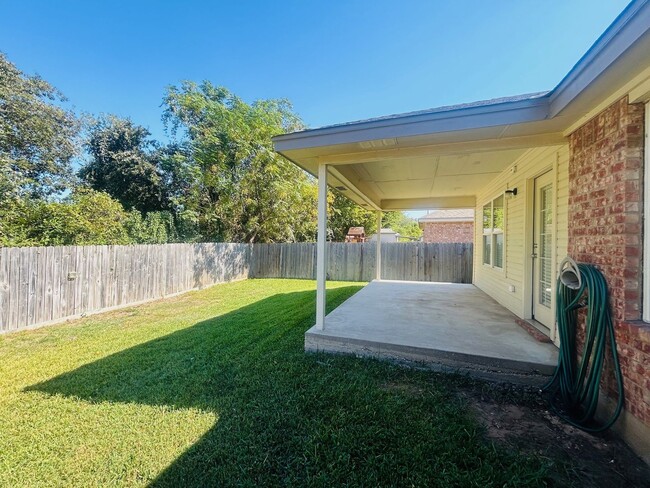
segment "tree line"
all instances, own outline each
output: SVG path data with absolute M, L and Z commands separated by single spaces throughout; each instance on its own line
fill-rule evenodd
M 227 89 L 206 81 L 199 84 L 189 81 L 167 88 L 163 98 L 162 118 L 169 141 L 156 141 L 147 129 L 124 117 L 79 115 L 66 108 L 63 94 L 42 78 L 22 72 L 0 52 L 0 246 L 75 245 L 187 242 L 289 242 L 312 241 L 316 239 L 316 212 L 317 186 L 314 178 L 272 150 L 272 136 L 306 128 L 287 100 L 259 100 L 248 104 Z M 332 189 L 328 195 L 330 239 L 342 240 L 350 226 L 364 226 L 368 234 L 376 231 L 375 214 L 363 209 Z M 421 233 L 415 222 L 401 213 L 387 212 L 384 225 L 415 238 Z

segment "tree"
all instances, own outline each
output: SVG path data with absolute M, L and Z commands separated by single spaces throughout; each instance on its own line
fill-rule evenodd
M 110 115 L 101 117 L 92 124 L 86 144 L 91 159 L 79 172 L 80 178 L 96 191 L 104 191 L 120 202 L 126 209 L 136 209 L 141 212 L 158 211 L 169 208 L 169 197 L 166 184 L 171 183 L 169 175 L 165 175 L 161 160 L 170 156 L 165 148 L 161 149 L 157 143 L 151 139 L 149 131 L 143 127 L 135 124 L 130 120 Z
M 6 198 L 0 194 L 0 247 L 9 247 L 30 245 L 27 236 L 27 220 L 25 216 L 28 210 L 28 207 L 26 199 L 14 197 L 10 198 Z
M 376 223 L 377 221 L 376 212 L 365 209 L 335 190 L 330 190 L 328 197 L 328 227 L 331 233 L 331 236 L 334 241 L 344 241 L 346 235 L 349 228 L 355 226 L 363 227 L 367 236 L 376 232 Z
M 257 242 L 293 241 L 311 239 L 315 234 L 315 220 L 312 208 L 315 208 L 314 183 L 304 172 L 275 152 L 271 140 L 272 136 L 301 128 L 302 124 L 286 100 L 261 100 L 248 104 L 224 88 L 215 86 L 206 81 L 199 85 L 187 81 L 168 89 L 164 102 L 165 108 L 163 119 L 171 135 L 180 138 L 180 144 L 189 148 L 190 158 L 185 160 L 187 167 L 184 173 L 191 180 L 175 201 L 181 210 L 194 216 L 202 240 Z
M 382 219 L 382 228 L 390 228 L 396 232 L 402 237 L 407 237 L 417 241 L 422 235 L 422 230 L 419 226 L 417 220 L 414 219 L 407 216 L 404 212 L 391 211 L 383 214 Z
M 0 229 L 0 246 L 42 246 L 75 245 L 126 244 L 131 242 L 124 225 L 127 215 L 120 203 L 114 200 L 106 193 L 85 189 L 78 189 L 62 201 L 24 200 L 20 202 L 20 212 L 13 212 L 10 219 L 3 219 Z
M 144 217 L 140 212 L 134 209 L 128 212 L 128 216 L 124 222 L 124 226 L 131 242 L 139 244 L 161 244 L 178 241 L 178 236 L 174 218 L 170 211 L 147 212 Z
M 67 100 L 60 92 L 40 77 L 26 75 L 7 59 L 4 54 L 0 53 L 0 200 L 25 196 L 40 198 L 59 192 L 67 188 L 73 176 L 71 161 L 78 153 L 78 136 L 81 123 L 73 113 L 62 108 L 56 104 Z

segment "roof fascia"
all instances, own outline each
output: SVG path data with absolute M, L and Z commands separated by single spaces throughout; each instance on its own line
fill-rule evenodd
M 555 116 L 563 110 L 576 98 L 600 75 L 620 57 L 637 40 L 648 31 L 650 23 L 650 5 L 648 0 L 638 0 L 630 3 L 550 93 L 549 119 Z
M 431 113 L 408 115 L 387 119 L 355 123 L 340 126 L 316 129 L 276 136 L 272 139 L 277 151 L 288 151 L 296 149 L 360 142 L 371 140 L 417 136 L 430 134 L 513 124 L 542 120 L 547 117 L 549 101 L 548 94 L 537 98 L 500 103 Z

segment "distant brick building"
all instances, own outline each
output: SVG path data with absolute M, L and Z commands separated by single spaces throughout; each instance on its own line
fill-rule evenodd
M 474 238 L 474 209 L 452 209 L 448 210 L 435 210 L 422 217 L 418 221 L 420 226 L 423 230 L 423 241 L 433 243 L 454 243 L 473 242 Z

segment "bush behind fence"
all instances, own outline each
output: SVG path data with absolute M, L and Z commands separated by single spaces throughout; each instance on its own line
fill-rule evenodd
M 17 330 L 167 296 L 220 283 L 247 278 L 292 278 L 311 279 L 315 277 L 316 247 L 313 243 L 263 244 L 201 243 L 122 246 L 74 246 L 19 248 L 0 248 L 0 332 Z M 472 283 L 472 244 L 384 243 L 382 247 L 382 278 L 402 280 Z M 375 243 L 358 244 L 328 243 L 328 279 L 344 281 L 370 281 L 375 275 Z

